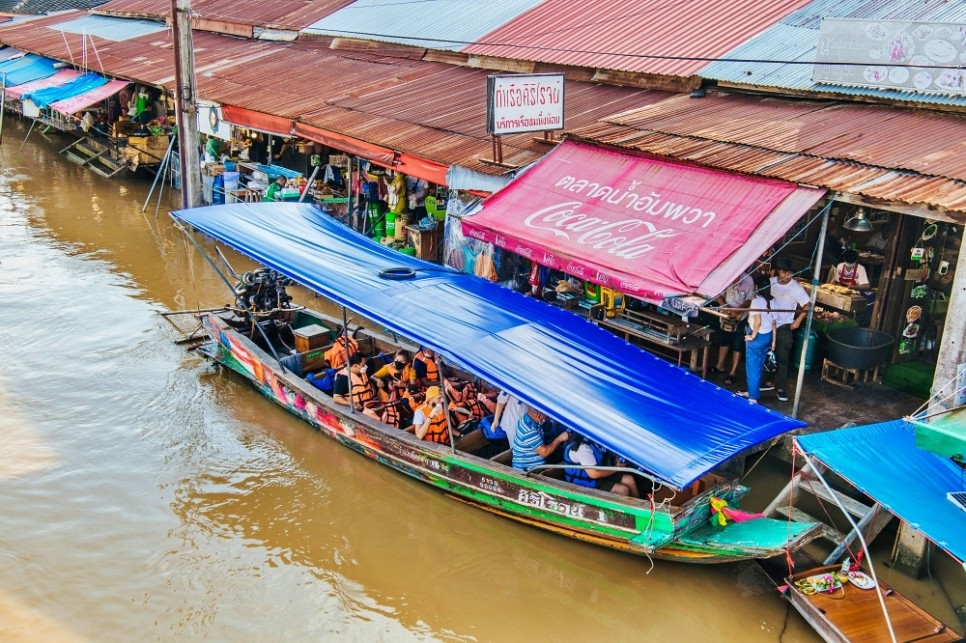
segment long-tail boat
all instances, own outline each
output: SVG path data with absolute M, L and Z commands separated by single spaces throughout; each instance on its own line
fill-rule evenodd
M 192 228 L 265 266 L 240 276 L 234 287 L 236 301 L 200 316 L 209 338 L 208 355 L 242 375 L 264 395 L 332 439 L 398 471 L 485 510 L 576 539 L 651 557 L 695 563 L 717 563 L 775 556 L 800 546 L 818 534 L 819 525 L 752 516 L 736 509 L 747 489 L 724 471 L 728 462 L 750 449 L 804 424 L 741 398 L 612 335 L 579 316 L 475 276 L 407 256 L 354 232 L 311 205 L 295 203 L 240 203 L 176 211 L 171 216 L 201 250 Z M 493 453 L 479 429 L 446 445 L 430 442 L 343 405 L 308 382 L 305 376 L 326 366 L 320 359 L 326 344 L 351 331 L 359 345 L 374 353 L 419 346 L 433 349 L 448 366 L 506 392 L 634 465 L 628 470 L 642 482 L 641 500 L 566 482 L 559 464 L 524 471 L 512 468 L 510 450 Z M 343 321 L 292 304 L 284 288 L 290 279 L 343 308 Z M 352 327 L 344 321 L 346 309 L 370 321 L 373 328 Z M 232 269 L 205 254 L 219 272 Z

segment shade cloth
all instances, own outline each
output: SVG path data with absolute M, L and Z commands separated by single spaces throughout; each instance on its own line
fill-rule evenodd
M 25 101 L 30 100 L 37 108 L 46 108 L 52 103 L 85 93 L 108 83 L 108 79 L 96 73 L 87 73 L 61 86 L 49 87 L 32 92 L 23 94 L 21 98 Z
M 40 79 L 30 82 L 7 88 L 7 96 L 16 99 L 20 99 L 23 94 L 49 87 L 61 86 L 79 77 L 83 73 L 79 71 L 71 69 L 61 69 L 51 76 Z
M 816 458 L 863 493 L 869 496 L 959 560 L 966 562 L 966 512 L 953 505 L 946 497 L 947 492 L 966 491 L 966 474 L 950 460 L 916 447 L 914 431 L 911 425 L 902 419 L 888 422 L 795 437 L 796 442 L 805 453 Z
M 610 150 L 579 142 L 565 141 L 519 178 L 486 201 L 481 211 L 462 220 L 464 233 L 566 273 L 658 304 L 667 296 L 696 293 L 712 298 L 724 290 L 752 263 L 772 245 L 824 194 L 823 190 Z
M 0 63 L 0 72 L 5 72 L 5 81 L 7 86 L 14 86 L 51 76 L 55 73 L 54 60 L 29 54 L 22 57 Z
M 63 114 L 70 115 L 102 101 L 117 93 L 130 84 L 130 82 L 123 80 L 113 80 L 84 93 L 51 103 L 50 108 Z
M 804 424 L 748 401 L 623 341 L 581 317 L 483 279 L 398 253 L 349 229 L 311 205 L 283 203 L 238 203 L 176 211 L 172 216 L 390 330 L 437 351 L 451 362 L 512 394 L 640 466 L 657 479 L 679 489 L 744 450 Z M 411 268 L 416 276 L 406 280 L 388 280 L 379 275 L 384 269 Z

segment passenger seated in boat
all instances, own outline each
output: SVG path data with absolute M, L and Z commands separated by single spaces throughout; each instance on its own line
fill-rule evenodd
M 339 404 L 349 406 L 350 387 L 353 408 L 358 411 L 362 411 L 365 404 L 375 398 L 366 370 L 364 357 L 356 353 L 350 359 L 348 369 L 344 368 L 336 377 L 333 390 L 333 401 Z
M 506 436 L 510 445 L 513 444 L 517 427 L 522 417 L 529 411 L 529 406 L 504 390 L 498 394 L 494 416 L 492 422 L 492 426 L 495 433 L 502 431 Z
M 570 437 L 566 429 L 549 442 L 544 441 L 543 425 L 548 416 L 542 412 L 531 408 L 519 421 L 512 444 L 512 467 L 526 471 L 537 466 L 546 464 L 547 460 L 561 444 L 565 444 Z
M 421 348 L 414 357 L 412 365 L 414 370 L 417 383 L 422 386 L 439 385 L 439 374 L 434 351 L 427 348 Z
M 382 389 L 387 388 L 387 383 L 394 381 L 401 383 L 410 384 L 414 382 L 416 378 L 414 368 L 410 365 L 408 354 L 403 349 L 395 353 L 393 360 L 382 366 L 370 376 L 377 388 Z
M 598 445 L 586 439 L 578 433 L 568 442 L 564 450 L 564 462 L 569 465 L 583 465 L 566 468 L 564 474 L 565 480 L 578 485 L 612 492 L 624 496 L 639 498 L 640 494 L 634 477 L 630 474 L 592 468 L 596 466 L 625 466 L 623 462 L 615 458 Z
M 444 381 L 446 388 L 447 396 L 450 401 L 449 408 L 454 421 L 458 425 L 471 420 L 478 422 L 487 414 L 479 399 L 479 394 L 472 382 L 461 382 L 448 378 Z
M 441 390 L 438 386 L 431 386 L 427 389 L 425 402 L 416 409 L 413 419 L 414 431 L 417 438 L 448 445 L 450 441 L 447 419 L 447 414 L 444 408 Z
M 338 336 L 330 348 L 323 353 L 323 357 L 331 368 L 339 368 L 345 364 L 347 352 L 346 347 L 346 342 L 348 342 L 348 355 L 351 356 L 358 354 L 359 350 L 359 345 L 355 339 L 343 333 Z

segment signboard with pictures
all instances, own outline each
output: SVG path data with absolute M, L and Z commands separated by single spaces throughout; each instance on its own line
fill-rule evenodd
M 812 78 L 815 82 L 949 95 L 966 95 L 966 69 L 961 68 L 966 62 L 966 24 L 877 20 L 823 19 Z
M 564 74 L 539 74 L 517 75 L 495 75 L 487 77 L 487 133 L 495 135 L 552 130 L 560 130 L 564 128 Z

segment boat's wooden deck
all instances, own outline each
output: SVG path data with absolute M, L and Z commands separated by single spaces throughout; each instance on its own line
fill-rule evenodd
M 814 575 L 836 570 L 837 566 L 825 566 L 799 573 L 790 579 L 790 601 L 812 626 L 828 641 L 868 642 L 891 641 L 876 589 L 861 589 L 848 582 L 832 593 L 805 594 L 795 586 L 794 582 Z M 897 641 L 932 643 L 961 640 L 960 636 L 884 583 L 880 581 L 885 603 Z

